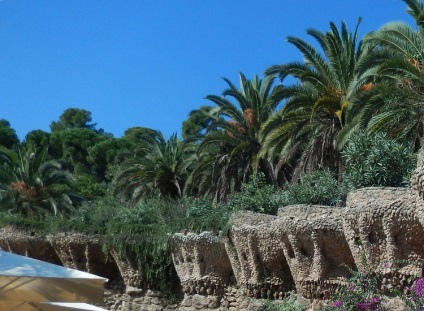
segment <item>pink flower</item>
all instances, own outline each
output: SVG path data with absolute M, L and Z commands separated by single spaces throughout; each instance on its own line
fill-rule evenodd
M 411 287 L 410 289 L 414 297 L 418 298 L 419 297 L 423 297 L 424 295 L 424 281 L 422 278 L 418 278 Z

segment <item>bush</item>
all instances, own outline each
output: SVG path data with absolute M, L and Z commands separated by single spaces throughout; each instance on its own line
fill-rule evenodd
M 345 183 L 339 183 L 331 172 L 327 170 L 319 171 L 303 175 L 300 179 L 298 184 L 291 184 L 287 186 L 284 192 L 282 200 L 284 205 L 303 204 L 328 205 L 331 206 L 344 204 L 346 199 L 347 193 L 349 189 Z
M 320 205 L 339 206 L 344 204 L 346 199 L 347 194 L 350 189 L 346 183 L 339 183 L 331 172 L 327 170 L 323 170 L 303 175 L 297 184 L 287 184 L 284 190 L 279 190 L 270 185 L 266 184 L 265 179 L 262 175 L 255 176 L 250 183 L 244 184 L 240 193 L 236 193 L 231 196 L 225 205 L 232 211 L 246 210 L 274 215 L 277 213 L 279 207 L 298 204 L 311 204 Z
M 0 226 L 12 226 L 20 229 L 24 231 L 35 232 L 43 234 L 49 227 L 49 218 L 41 220 L 28 218 L 22 215 L 10 212 L 0 212 Z M 57 216 L 49 216 L 53 218 Z
M 105 249 L 115 249 L 122 257 L 131 258 L 140 266 L 147 284 L 153 288 L 167 290 L 173 283 L 173 278 L 177 276 L 173 274 L 172 260 L 168 243 L 169 235 L 187 229 L 193 232 L 208 231 L 217 232 L 227 225 L 228 213 L 223 207 L 213 208 L 210 201 L 194 198 L 187 198 L 182 200 L 164 199 L 155 199 L 141 200 L 134 208 L 120 208 L 106 224 Z
M 175 228 L 175 231 L 180 231 L 183 229 L 187 229 L 193 232 L 211 231 L 217 233 L 227 226 L 230 211 L 227 206 L 221 205 L 213 206 L 211 199 L 197 198 L 186 198 L 181 201 L 181 208 L 184 213 L 180 223 L 178 224 L 178 228 Z
M 180 200 L 166 199 L 145 199 L 138 202 L 134 207 L 112 198 L 107 197 L 74 211 L 67 218 L 57 217 L 50 219 L 48 225 L 42 228 L 46 233 L 75 231 L 90 234 L 103 234 L 104 250 L 107 254 L 112 249 L 123 258 L 130 259 L 139 266 L 146 284 L 152 288 L 164 290 L 169 290 L 176 276 L 173 271 L 172 260 L 168 243 L 169 235 L 187 229 L 193 232 L 208 231 L 217 232 L 226 227 L 228 219 L 228 209 L 223 206 L 214 208 L 211 201 L 197 198 L 188 198 Z M 32 228 L 39 224 L 23 223 L 21 219 L 7 215 L 0 215 L 0 221 L 19 222 L 20 227 Z
M 408 294 L 403 297 L 403 301 L 404 301 L 407 307 L 406 310 L 423 310 L 424 302 L 424 281 L 422 278 L 418 278 L 408 290 Z
M 284 202 L 284 197 L 280 190 L 274 189 L 276 188 L 266 183 L 265 178 L 263 174 L 259 174 L 253 177 L 249 183 L 243 184 L 241 192 L 235 193 L 229 198 L 226 205 L 232 211 L 244 210 L 275 215 Z
M 142 201 L 133 208 L 122 208 L 117 210 L 113 218 L 106 222 L 106 233 L 104 237 L 104 251 L 112 249 L 122 258 L 129 258 L 140 267 L 145 284 L 156 289 L 167 290 L 172 282 L 172 261 L 168 246 L 168 234 L 172 233 L 161 212 L 160 208 L 150 201 Z
M 25 230 L 42 234 L 49 234 L 61 232 L 79 232 L 87 234 L 103 234 L 103 249 L 107 255 L 112 249 L 123 258 L 130 260 L 139 267 L 146 285 L 152 288 L 164 290 L 170 289 L 176 276 L 173 270 L 172 260 L 168 243 L 169 235 L 187 229 L 193 232 L 209 231 L 218 232 L 227 226 L 229 211 L 225 206 L 212 207 L 212 201 L 198 198 L 172 199 L 144 199 L 133 206 L 108 196 L 74 210 L 66 215 L 54 215 L 41 221 L 31 220 L 19 215 L 6 212 L 0 213 L 0 223 L 4 225 L 13 225 Z
M 74 186 L 79 193 L 87 200 L 90 201 L 103 198 L 106 193 L 106 187 L 99 182 L 95 177 L 89 174 L 84 174 L 76 176 L 76 181 L 74 182 Z
M 298 302 L 296 296 L 293 292 L 289 292 L 287 297 L 285 298 L 281 301 L 275 302 L 267 301 L 260 307 L 258 311 L 304 311 L 306 310 L 305 306 L 304 306 Z
M 73 210 L 70 214 L 65 217 L 57 216 L 50 219 L 48 223 L 49 227 L 48 229 L 49 233 L 74 231 L 89 234 L 106 234 L 107 223 L 114 219 L 119 211 L 128 209 L 127 205 L 111 197 L 107 196 L 90 204 L 91 203 L 85 203 L 81 208 Z
M 388 186 L 399 187 L 408 185 L 410 176 L 415 167 L 416 163 L 415 157 L 411 149 L 404 145 L 394 140 L 389 139 L 382 133 L 371 134 L 367 133 L 359 133 L 350 139 L 342 152 L 342 156 L 346 163 L 345 172 L 345 180 L 355 188 L 374 186 Z
M 384 311 L 385 309 L 381 295 L 378 294 L 378 280 L 376 275 L 372 273 L 372 267 L 366 262 L 365 255 L 362 253 L 362 259 L 364 267 L 362 271 L 356 271 L 350 270 L 352 274 L 351 278 L 349 279 L 348 286 L 343 288 L 333 296 L 329 306 L 323 308 L 323 311 L 345 311 L 349 310 L 368 311 Z

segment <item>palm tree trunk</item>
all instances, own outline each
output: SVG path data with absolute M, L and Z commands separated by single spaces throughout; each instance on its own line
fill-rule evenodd
M 260 158 L 259 161 L 259 166 L 262 173 L 263 171 L 267 183 L 275 186 L 276 184 L 276 179 L 273 172 L 271 164 L 266 159 L 262 158 Z
M 177 191 L 178 198 L 181 198 L 182 197 L 182 193 L 180 185 L 177 179 L 178 178 L 174 178 L 172 181 L 172 182 L 174 185 Z

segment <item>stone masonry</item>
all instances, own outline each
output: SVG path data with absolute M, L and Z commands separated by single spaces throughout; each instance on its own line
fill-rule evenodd
M 171 297 L 144 287 L 140 272 L 130 259 L 122 259 L 112 251 L 106 255 L 102 250 L 102 237 L 79 234 L 61 234 L 45 237 L 38 236 L 35 232 L 21 231 L 9 226 L 0 229 L 0 247 L 12 252 L 97 274 L 109 278 L 104 307 L 114 311 L 169 310 L 256 310 L 260 299 L 279 300 L 295 289 L 298 295 L 310 300 L 329 298 L 331 294 L 346 283 L 350 269 L 362 269 L 367 265 L 380 280 L 380 286 L 383 291 L 394 289 L 403 290 L 410 285 L 413 277 L 420 274 L 420 266 L 424 259 L 424 152 L 418 156 L 417 167 L 411 181 L 411 188 L 365 188 L 349 193 L 345 208 L 299 205 L 280 208 L 277 216 L 241 212 L 232 216 L 230 229 L 218 236 L 208 232 L 198 234 L 187 232 L 174 234 L 169 238 L 174 266 L 180 282 L 180 291 Z

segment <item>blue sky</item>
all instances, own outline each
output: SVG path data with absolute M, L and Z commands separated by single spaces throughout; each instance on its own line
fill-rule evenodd
M 190 111 L 208 103 L 203 97 L 210 94 L 220 95 L 227 85 L 220 77 L 227 77 L 238 86 L 238 72 L 242 71 L 249 79 L 256 73 L 261 75 L 268 66 L 300 59 L 299 53 L 284 40 L 291 34 L 307 40 L 306 29 L 311 28 L 327 31 L 330 20 L 339 25 L 343 19 L 352 31 L 359 16 L 363 17 L 360 34 L 376 29 L 389 21 L 400 20 L 411 22 L 402 0 L 233 0 L 65 0 L 0 0 L 0 119 L 7 119 L 22 140 L 30 130 L 39 129 L 49 131 L 50 122 L 57 120 L 65 109 L 75 107 L 90 110 L 98 127 L 119 137 L 130 127 L 143 126 L 161 130 L 167 137 L 175 132 L 181 133 L 181 125 Z

